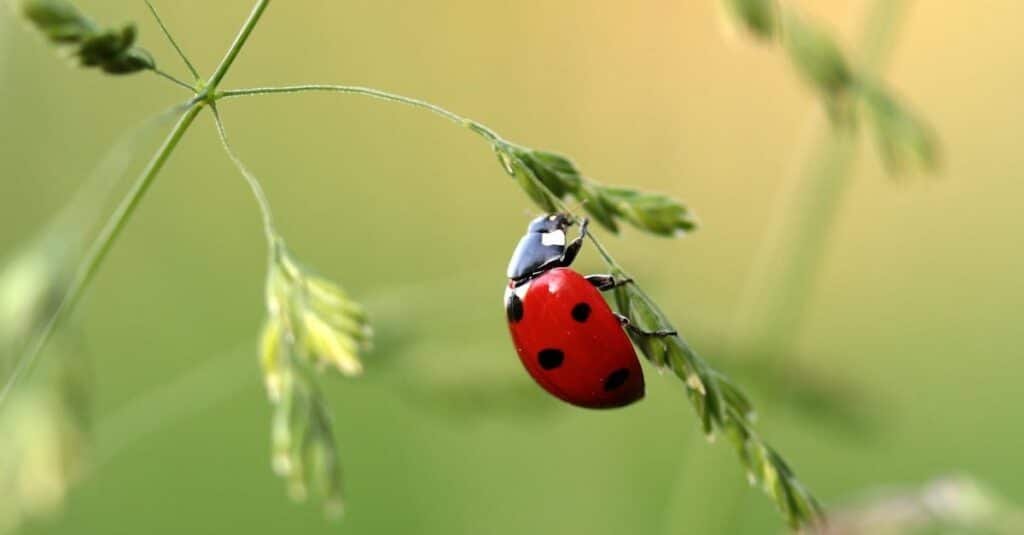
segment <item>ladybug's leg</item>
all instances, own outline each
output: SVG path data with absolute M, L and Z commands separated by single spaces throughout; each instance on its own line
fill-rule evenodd
M 585 279 L 600 291 L 606 291 L 633 282 L 632 278 L 616 279 L 614 276 L 605 274 L 586 275 Z
M 588 218 L 583 218 L 580 224 L 580 232 L 579 236 L 567 245 L 564 250 L 562 256 L 556 264 L 560 267 L 569 267 L 575 259 L 579 252 L 583 244 L 583 241 L 587 234 L 588 222 Z
M 661 337 L 674 336 L 678 335 L 678 332 L 673 330 L 664 330 L 646 331 L 632 324 L 632 322 L 625 316 L 621 314 L 615 313 L 614 314 L 619 320 L 622 326 L 637 335 L 652 337 Z

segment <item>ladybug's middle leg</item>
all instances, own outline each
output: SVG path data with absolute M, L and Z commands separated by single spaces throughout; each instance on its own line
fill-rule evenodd
M 634 325 L 632 323 L 629 318 L 621 314 L 615 313 L 614 314 L 619 320 L 622 326 L 637 335 L 652 337 L 665 337 L 678 335 L 678 332 L 674 330 L 662 330 L 648 331 Z
M 616 279 L 613 275 L 603 274 L 586 275 L 585 279 L 599 291 L 606 291 L 633 282 L 633 278 Z

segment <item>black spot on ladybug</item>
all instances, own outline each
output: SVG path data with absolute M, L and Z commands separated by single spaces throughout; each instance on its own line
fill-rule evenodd
M 629 370 L 625 368 L 620 368 L 611 373 L 604 379 L 604 391 L 611 391 L 620 387 L 625 383 L 629 376 Z
M 541 350 L 538 354 L 538 360 L 541 367 L 545 370 L 552 370 L 561 366 L 564 360 L 564 354 L 561 350 L 549 348 Z
M 574 320 L 581 323 L 586 322 L 589 317 L 591 313 L 591 306 L 584 302 L 580 302 L 573 307 L 571 311 L 571 314 Z
M 522 320 L 524 313 L 524 309 L 522 301 L 515 293 L 512 293 L 506 304 L 506 310 L 509 322 L 517 323 Z

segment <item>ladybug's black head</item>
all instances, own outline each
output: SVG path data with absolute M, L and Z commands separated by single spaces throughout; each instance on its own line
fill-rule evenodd
M 526 233 L 519 242 L 513 254 L 508 267 L 507 274 L 508 278 L 516 282 L 522 282 L 548 269 L 562 265 L 565 255 L 565 251 L 567 242 L 566 229 L 572 225 L 572 220 L 564 214 L 557 213 L 539 217 L 531 222 Z
M 528 228 L 528 233 L 538 232 L 539 233 L 551 232 L 559 230 L 563 231 L 569 227 L 572 223 L 570 218 L 564 214 L 558 213 L 554 214 L 541 216 L 532 221 Z

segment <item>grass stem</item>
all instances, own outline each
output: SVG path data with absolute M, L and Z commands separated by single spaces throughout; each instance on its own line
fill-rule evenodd
M 493 130 L 473 120 L 457 114 L 437 105 L 421 100 L 367 87 L 325 84 L 307 84 L 290 86 L 249 88 L 223 91 L 215 94 L 215 100 L 250 96 L 315 92 L 329 92 L 364 96 L 415 107 L 429 111 L 476 132 L 490 142 L 497 145 L 512 145 Z M 621 273 L 625 272 L 599 240 L 592 233 L 588 233 L 588 237 L 611 270 Z M 557 201 L 561 211 L 567 214 L 573 214 L 566 204 L 552 194 L 551 197 Z M 538 183 L 542 188 L 548 189 L 543 183 Z
M 468 128 L 479 134 L 490 142 L 501 141 L 501 137 L 491 129 L 481 124 L 452 112 L 440 106 L 421 100 L 368 87 L 326 84 L 306 84 L 301 85 L 274 87 L 263 87 L 229 90 L 217 93 L 214 99 L 232 98 L 248 96 L 279 94 L 290 94 L 312 92 L 329 92 L 365 96 L 381 100 L 398 103 L 430 111 L 455 123 Z
M 242 161 L 233 148 L 229 141 L 226 130 L 216 105 L 212 105 L 211 108 L 219 137 L 225 151 L 249 186 L 256 200 L 262 215 L 264 229 L 269 246 L 272 253 L 277 237 L 277 233 L 272 221 L 272 213 L 268 199 L 259 181 Z
M 244 46 L 268 5 L 270 0 L 258 0 L 247 19 L 244 23 L 228 51 L 206 85 L 207 95 L 213 95 L 226 74 L 231 67 Z
M 192 92 L 196 91 L 194 87 L 186 82 L 158 68 L 155 67 L 150 70 L 156 74 L 161 77 L 166 79 L 179 86 L 180 86 Z
M 164 35 L 175 50 L 193 76 L 194 80 L 198 82 L 201 78 L 197 70 L 174 38 L 160 16 L 158 12 L 150 0 L 145 0 L 146 4 Z

